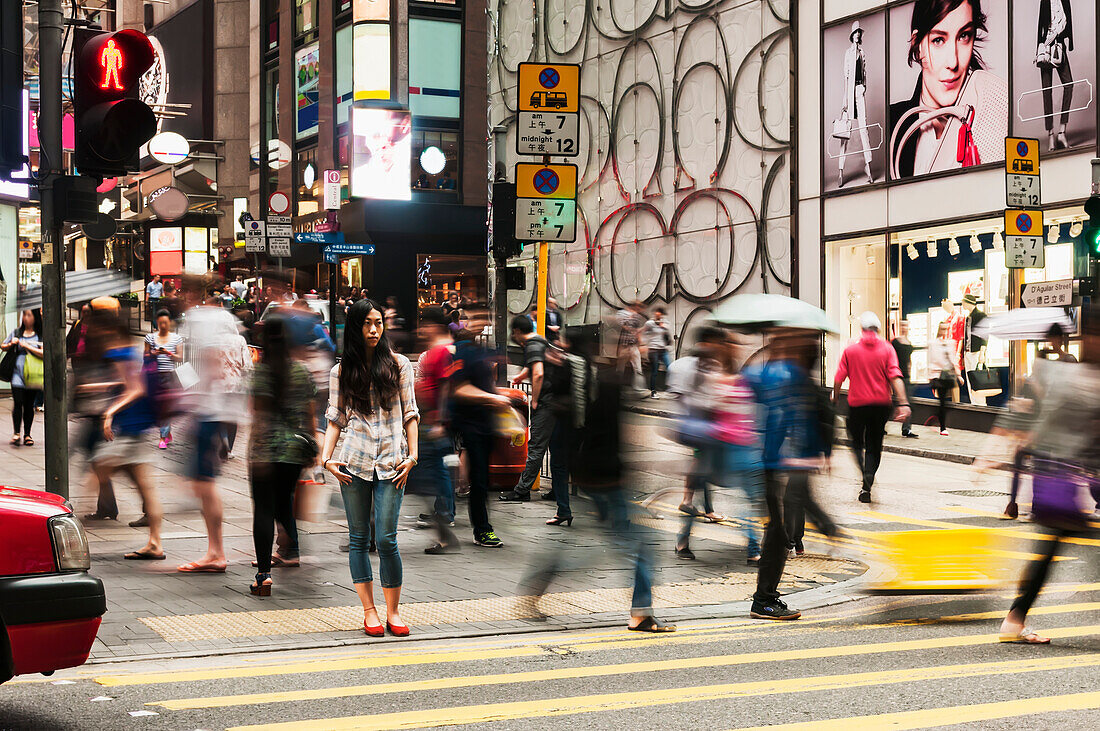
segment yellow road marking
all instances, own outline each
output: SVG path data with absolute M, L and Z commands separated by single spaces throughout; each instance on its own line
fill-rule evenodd
M 662 671 L 727 667 L 737 665 L 875 654 L 977 646 L 998 643 L 998 634 L 989 634 L 828 647 L 756 652 L 714 656 L 638 662 L 473 676 L 465 676 L 328 688 L 168 700 L 146 703 L 176 710 L 210 708 L 273 703 L 305 701 L 406 692 L 411 692 L 571 679 L 629 675 Z M 1066 637 L 1090 635 L 1100 631 L 1100 624 L 1087 627 L 1063 628 L 1043 632 L 1050 637 Z
M 234 666 L 187 671 L 151 672 L 96 676 L 95 682 L 103 686 L 112 687 L 273 676 L 362 669 L 538 656 L 544 654 L 548 647 L 565 648 L 579 652 L 588 652 L 646 646 L 654 644 L 685 644 L 742 639 L 745 633 L 784 628 L 788 625 L 762 620 L 748 624 L 733 624 L 717 628 L 687 629 L 671 634 L 641 637 L 624 631 L 619 639 L 596 640 L 575 642 L 569 636 L 541 637 L 538 645 L 524 645 L 495 649 L 475 648 L 445 652 L 411 652 L 363 657 L 359 656 L 341 660 L 309 660 L 260 666 Z M 929 624 L 1002 618 L 1004 611 L 992 611 L 914 620 L 901 620 L 885 623 L 850 627 L 847 631 L 858 631 L 918 623 Z M 1100 602 L 1031 608 L 1030 615 L 1043 615 L 1100 610 Z M 798 620 L 797 627 L 839 622 L 858 616 L 859 612 L 829 617 Z M 957 600 L 952 597 L 942 600 L 946 602 Z
M 903 517 L 874 511 L 860 511 L 857 515 L 876 518 L 891 522 L 933 528 L 949 529 L 972 528 L 988 531 L 992 534 L 1000 535 L 1021 540 L 1037 540 L 1050 541 L 1059 540 L 1056 536 L 1048 534 L 1027 532 L 1019 529 L 977 526 L 966 524 Z M 1100 540 L 1075 537 L 1066 537 L 1059 539 L 1069 544 L 1095 547 L 1100 545 Z
M 984 676 L 1009 675 L 1095 666 L 1100 666 L 1100 652 L 1086 655 L 963 664 L 725 684 L 601 694 L 540 700 L 507 702 L 446 708 L 237 727 L 229 731 L 251 731 L 257 729 L 368 729 L 372 730 L 424 728 L 600 712 L 739 697 L 826 691 L 871 686 Z
M 836 719 L 747 728 L 739 731 L 849 731 L 854 728 L 920 729 L 1008 718 L 1017 718 L 1044 713 L 1100 709 L 1100 691 L 1089 692 L 968 705 L 938 708 Z

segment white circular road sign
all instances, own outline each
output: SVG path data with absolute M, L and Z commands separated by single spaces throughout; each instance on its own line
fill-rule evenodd
M 290 200 L 288 195 L 280 191 L 276 191 L 269 196 L 269 210 L 276 215 L 284 215 L 289 211 L 290 205 Z

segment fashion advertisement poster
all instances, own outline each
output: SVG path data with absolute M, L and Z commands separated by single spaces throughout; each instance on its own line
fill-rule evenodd
M 1004 138 L 1008 133 L 1009 104 L 1008 3 L 1003 0 L 918 0 L 889 9 L 888 69 L 890 84 L 889 131 L 887 151 L 892 179 L 902 179 L 1004 160 Z
M 315 43 L 297 51 L 295 55 L 296 91 L 296 141 L 317 133 L 319 127 L 319 45 Z
M 824 71 L 824 121 L 823 170 L 825 191 L 853 188 L 885 180 L 887 168 L 885 149 L 886 119 L 886 34 L 885 11 L 880 11 L 825 29 L 823 37 Z
M 1013 84 L 1012 127 L 1014 136 L 1038 138 L 1043 152 L 1095 144 L 1096 136 L 1095 86 L 1096 82 L 1096 0 L 1015 0 L 1013 4 Z

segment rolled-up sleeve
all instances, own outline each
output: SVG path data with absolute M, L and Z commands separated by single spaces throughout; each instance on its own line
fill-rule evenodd
M 400 396 L 402 411 L 402 425 L 412 420 L 419 420 L 420 416 L 415 397 L 415 374 L 411 362 L 405 359 L 401 367 L 400 378 Z
M 341 429 L 347 428 L 348 423 L 348 418 L 346 409 L 341 407 L 340 403 L 339 374 L 340 365 L 335 365 L 330 372 L 329 403 L 326 412 L 326 419 L 337 426 Z

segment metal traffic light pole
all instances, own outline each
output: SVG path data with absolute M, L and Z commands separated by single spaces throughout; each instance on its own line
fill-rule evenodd
M 38 4 L 40 77 L 40 104 L 38 120 L 38 134 L 40 143 L 39 188 L 41 202 L 43 321 L 44 370 L 45 486 L 47 491 L 69 498 L 66 384 L 65 322 L 65 259 L 59 208 L 54 198 L 54 184 L 63 172 L 61 63 L 63 14 L 60 0 L 40 0 Z

